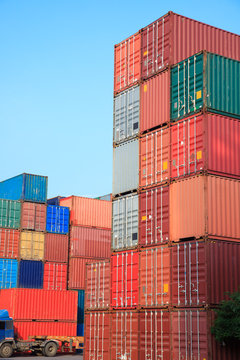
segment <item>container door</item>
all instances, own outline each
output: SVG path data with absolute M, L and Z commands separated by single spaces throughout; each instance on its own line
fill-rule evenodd
M 140 194 L 140 229 L 141 233 L 140 238 L 140 244 L 143 245 L 149 245 L 154 244 L 155 240 L 154 233 L 154 223 L 155 211 L 154 213 L 155 208 L 154 206 L 155 201 L 154 190 L 149 190 L 151 191 L 147 191 Z
M 169 147 L 170 141 L 169 134 L 169 130 L 170 129 L 166 128 L 155 132 L 154 157 L 154 183 L 159 183 L 167 181 L 169 177 Z
M 154 184 L 154 146 L 155 144 L 154 133 L 150 133 L 140 139 L 140 187 L 144 188 L 150 186 Z
M 172 159 L 171 168 L 171 176 L 172 178 L 176 178 L 187 175 L 187 161 L 186 157 L 187 139 L 187 122 L 185 121 L 181 121 L 183 122 L 178 122 L 178 123 L 171 126 L 171 161 Z
M 155 194 L 154 203 L 154 212 L 155 216 L 154 217 L 154 226 L 155 230 L 154 237 L 155 240 L 154 243 L 157 244 L 163 243 L 168 241 L 169 237 L 169 186 L 165 186 L 163 187 L 159 187 L 154 190 Z
M 169 304 L 170 302 L 170 251 L 168 247 L 159 247 L 154 250 L 154 269 L 153 276 L 155 280 L 155 288 L 154 292 L 155 296 L 154 302 L 156 306 L 165 306 Z
M 139 318 L 139 314 L 135 312 L 129 311 L 130 312 L 125 311 L 124 314 L 125 319 L 124 320 L 124 328 L 125 346 L 124 353 L 121 355 L 127 360 L 138 359 L 138 342 L 139 322 L 138 324 Z

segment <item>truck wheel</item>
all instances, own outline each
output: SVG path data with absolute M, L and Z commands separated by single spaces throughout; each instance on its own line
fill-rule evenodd
M 58 348 L 56 343 L 54 342 L 49 342 L 45 345 L 43 354 L 47 357 L 54 357 L 56 355 L 57 351 Z
M 1 346 L 0 351 L 0 357 L 4 358 L 8 358 L 12 356 L 13 352 L 13 348 L 11 344 L 9 343 L 5 343 Z

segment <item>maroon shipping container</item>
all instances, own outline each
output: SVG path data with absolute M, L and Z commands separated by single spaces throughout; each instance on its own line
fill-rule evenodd
M 154 245 L 162 244 L 168 242 L 169 238 L 169 187 L 170 186 L 166 185 L 155 188 L 150 189 L 146 191 L 140 193 L 139 198 L 139 227 L 140 233 L 139 242 L 141 246 Z
M 228 298 L 226 292 L 233 292 L 238 290 L 240 286 L 240 242 L 230 242 L 211 239 L 204 241 L 193 241 L 181 243 L 172 247 L 172 305 L 184 307 L 189 306 L 194 306 L 215 305 Z
M 139 340 L 140 360 L 160 360 L 170 360 L 170 315 L 169 311 L 163 310 L 150 310 L 146 311 L 140 312 L 140 336 Z
M 110 258 L 111 250 L 111 230 L 87 227 L 76 226 L 72 226 L 70 232 L 70 255 L 74 257 L 75 256 L 91 257 L 100 258 Z
M 139 333 L 139 313 L 134 311 L 116 311 L 112 313 L 112 319 L 111 332 L 112 336 L 111 347 L 111 360 L 115 360 L 124 359 L 126 360 L 131 359 L 138 359 L 139 350 L 139 343 L 138 339 Z
M 46 211 L 47 207 L 45 204 L 41 204 L 30 202 L 24 202 L 22 203 L 21 216 L 21 228 L 23 229 L 39 231 L 45 231 L 46 229 Z
M 85 313 L 84 336 L 84 359 L 87 360 L 99 359 L 104 360 L 110 360 L 110 337 L 111 333 L 110 329 L 111 323 L 111 314 L 108 312 L 97 311 L 99 312 L 95 312 Z
M 68 261 L 68 252 L 69 240 L 68 235 L 46 233 L 45 238 L 45 242 L 44 257 L 46 261 L 61 262 L 67 263 Z
M 10 229 L 0 228 L 0 258 L 5 258 L 14 259 L 18 257 L 19 253 L 20 231 L 18 230 Z
M 112 255 L 111 260 L 111 306 L 114 308 L 136 308 L 138 304 L 139 290 L 139 251 L 126 251 L 124 252 L 119 252 Z
M 66 290 L 67 288 L 67 264 L 63 263 L 50 262 L 46 262 L 44 265 L 43 287 L 43 289 L 50 290 Z
M 91 310 L 108 309 L 110 304 L 110 288 L 111 284 L 110 279 L 110 261 L 100 261 L 86 265 L 86 277 L 85 300 L 85 309 Z
M 68 288 L 71 289 L 85 289 L 86 275 L 86 264 L 89 263 L 95 262 L 102 259 L 89 258 L 81 257 L 73 257 L 69 259 L 69 263 L 68 284 Z
M 216 114 L 208 113 L 192 116 L 171 125 L 171 178 L 175 178 L 204 171 L 214 174 L 225 175 L 238 178 L 240 177 L 240 121 L 236 119 Z
M 171 12 L 163 16 L 143 29 L 142 34 L 142 78 L 147 78 L 152 75 L 170 65 L 173 65 L 203 50 L 237 60 L 240 60 L 240 36 L 188 18 Z

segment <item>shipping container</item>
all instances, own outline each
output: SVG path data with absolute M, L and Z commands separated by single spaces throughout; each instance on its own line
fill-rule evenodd
M 140 86 L 140 131 L 145 132 L 149 130 L 160 126 L 164 124 L 168 124 L 170 121 L 170 70 L 166 70 L 155 76 L 143 82 Z
M 49 205 L 53 205 L 60 206 L 60 199 L 61 199 L 65 198 L 61 196 L 57 196 L 49 199 L 47 199 L 47 204 Z
M 113 125 L 113 139 L 114 143 L 119 143 L 133 137 L 137 136 L 139 132 L 139 118 L 140 96 L 140 88 L 141 87 L 137 86 L 126 90 L 118 95 L 114 99 Z
M 114 51 L 114 92 L 115 94 L 136 83 L 140 80 L 141 74 L 141 33 L 136 33 L 127 39 L 116 45 Z
M 234 59 L 240 60 L 240 36 L 226 31 L 171 12 L 168 13 L 144 28 L 142 32 L 142 72 L 141 74 L 142 78 L 147 78 L 152 75 L 170 65 L 173 65 L 187 58 L 204 49 L 210 52 L 214 53 Z
M 206 113 L 192 116 L 171 125 L 171 178 L 175 178 L 205 171 L 210 173 L 240 178 L 240 163 L 239 159 L 240 147 L 240 121 L 236 119 L 212 113 Z
M 135 251 L 128 251 L 124 252 L 120 252 L 112 255 L 111 258 L 111 306 L 116 309 L 127 308 L 135 308 L 138 306 L 139 296 L 139 252 Z
M 69 207 L 70 211 L 70 223 L 75 226 L 77 225 L 104 228 L 111 229 L 111 217 L 112 205 L 110 201 L 99 200 L 81 197 L 73 196 L 67 197 L 69 198 L 60 199 L 60 205 Z
M 44 257 L 45 261 L 61 262 L 66 263 L 68 262 L 68 254 L 69 240 L 68 235 L 46 233 L 45 236 Z
M 169 185 L 165 185 L 159 187 L 150 189 L 142 192 L 139 195 L 139 229 L 140 233 L 139 242 L 141 246 L 151 246 L 161 244 L 168 242 L 169 238 Z
M 170 315 L 169 311 L 159 310 L 147 310 L 140 312 L 140 325 L 139 348 L 140 353 L 139 360 L 147 360 L 145 359 L 153 360 L 159 360 L 157 359 L 166 360 L 171 360 L 170 351 L 170 337 L 171 333 L 170 328 Z
M 18 230 L 12 229 L 8 229 L 0 228 L 0 258 L 4 258 L 13 259 L 18 258 L 19 249 L 19 245 L 20 231 Z
M 43 204 L 28 202 L 24 202 L 22 203 L 21 216 L 21 228 L 23 229 L 39 231 L 46 231 L 46 206 L 47 205 Z
M 43 281 L 44 265 L 42 261 L 22 260 L 19 262 L 18 281 L 18 287 L 20 288 L 41 289 L 43 288 Z
M 4 199 L 0 199 L 0 227 L 3 228 L 11 228 L 16 229 L 20 228 L 21 210 L 21 203 L 17 201 L 6 200 Z
M 139 313 L 135 311 L 116 311 L 112 313 L 112 317 L 111 332 L 112 336 L 111 343 L 111 360 L 125 359 L 126 360 L 134 359 L 138 359 L 139 351 L 139 343 L 138 339 L 139 335 Z
M 95 360 L 100 358 L 102 360 L 111 360 L 110 353 L 110 342 L 111 332 L 110 328 L 111 324 L 111 314 L 108 312 L 102 312 L 91 312 L 85 314 L 85 325 L 84 348 L 84 360 Z
M 112 249 L 117 250 L 136 247 L 138 244 L 138 223 L 139 201 L 139 197 L 137 193 L 124 196 L 118 198 L 113 201 L 112 234 Z
M 139 173 L 139 184 L 140 188 L 146 188 L 154 186 L 161 183 L 167 182 L 170 176 L 170 131 L 168 127 L 165 127 L 160 129 L 156 130 L 145 135 L 140 138 L 140 149 L 139 162 L 140 166 Z
M 124 142 L 117 147 L 113 149 L 113 195 L 123 194 L 124 193 L 138 189 L 139 179 L 139 139 L 135 139 Z
M 68 288 L 71 289 L 85 289 L 86 275 L 86 264 L 89 263 L 95 262 L 99 259 L 94 258 L 76 257 L 71 257 L 69 260 L 69 265 L 68 284 Z
M 89 257 L 102 258 L 109 258 L 111 250 L 111 229 L 104 229 L 89 227 L 75 226 L 71 226 L 70 235 L 70 255 L 74 257 L 77 256 Z
M 240 239 L 240 181 L 232 179 L 209 175 L 200 175 L 187 178 L 173 182 L 170 186 L 170 240 L 175 241 L 189 238 L 193 239 L 202 237 L 208 235 L 218 238 L 223 238 Z
M 86 265 L 86 293 L 85 306 L 86 310 L 100 310 L 100 309 L 104 310 L 109 308 L 110 304 L 110 294 L 111 282 L 110 275 L 111 277 L 110 270 L 111 272 L 110 265 L 110 261 L 100 261 Z
M 67 207 L 59 206 L 49 205 L 48 204 L 47 209 L 46 228 L 47 232 L 54 233 L 67 234 L 69 231 L 69 208 Z
M 174 66 L 171 70 L 171 120 L 173 121 L 190 115 L 202 109 L 224 115 L 240 118 L 240 84 L 239 80 L 240 72 L 240 62 L 235 60 L 210 53 L 204 51 L 184 60 L 180 63 Z
M 84 323 L 77 323 L 77 336 L 82 336 L 83 338 L 84 334 Z
M 95 197 L 97 198 L 93 198 L 95 199 L 108 201 L 112 201 L 112 194 L 106 194 L 106 195 Z
M 6 259 L 1 258 L 0 261 L 0 289 L 7 289 L 14 288 L 17 286 L 18 272 L 18 260 Z
M 67 264 L 62 263 L 50 262 L 45 262 L 44 266 L 43 289 L 50 290 L 66 290 L 67 288 Z
M 83 324 L 84 322 L 84 312 L 85 296 L 85 290 L 79 290 L 77 291 L 78 295 L 78 303 L 77 320 L 78 324 Z
M 47 199 L 47 188 L 48 178 L 44 176 L 28 174 L 24 173 L 17 176 L 8 179 L 4 181 L 0 182 L 0 198 L 4 199 L 15 200 L 21 200 L 45 203 Z
M 63 291 L 31 289 L 9 289 L 0 291 L 0 300 L 1 308 L 6 308 L 9 312 L 9 316 L 16 320 L 40 320 L 77 321 L 77 293 L 74 291 Z
M 171 263 L 170 248 L 167 246 L 162 246 L 158 247 L 149 248 L 145 249 L 140 252 L 140 270 L 139 274 L 140 290 L 140 297 L 139 302 L 141 307 L 145 308 L 146 307 L 161 307 L 170 305 L 171 293 L 170 289 L 171 275 Z
M 32 260 L 43 260 L 44 258 L 44 247 L 45 235 L 43 232 L 27 231 L 22 231 L 20 234 L 20 243 L 19 254 L 21 259 Z

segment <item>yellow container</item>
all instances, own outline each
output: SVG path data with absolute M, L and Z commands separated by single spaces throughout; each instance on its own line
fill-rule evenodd
M 20 237 L 20 257 L 21 259 L 34 260 L 43 260 L 44 258 L 44 250 L 45 234 L 40 232 L 26 231 L 22 231 Z

